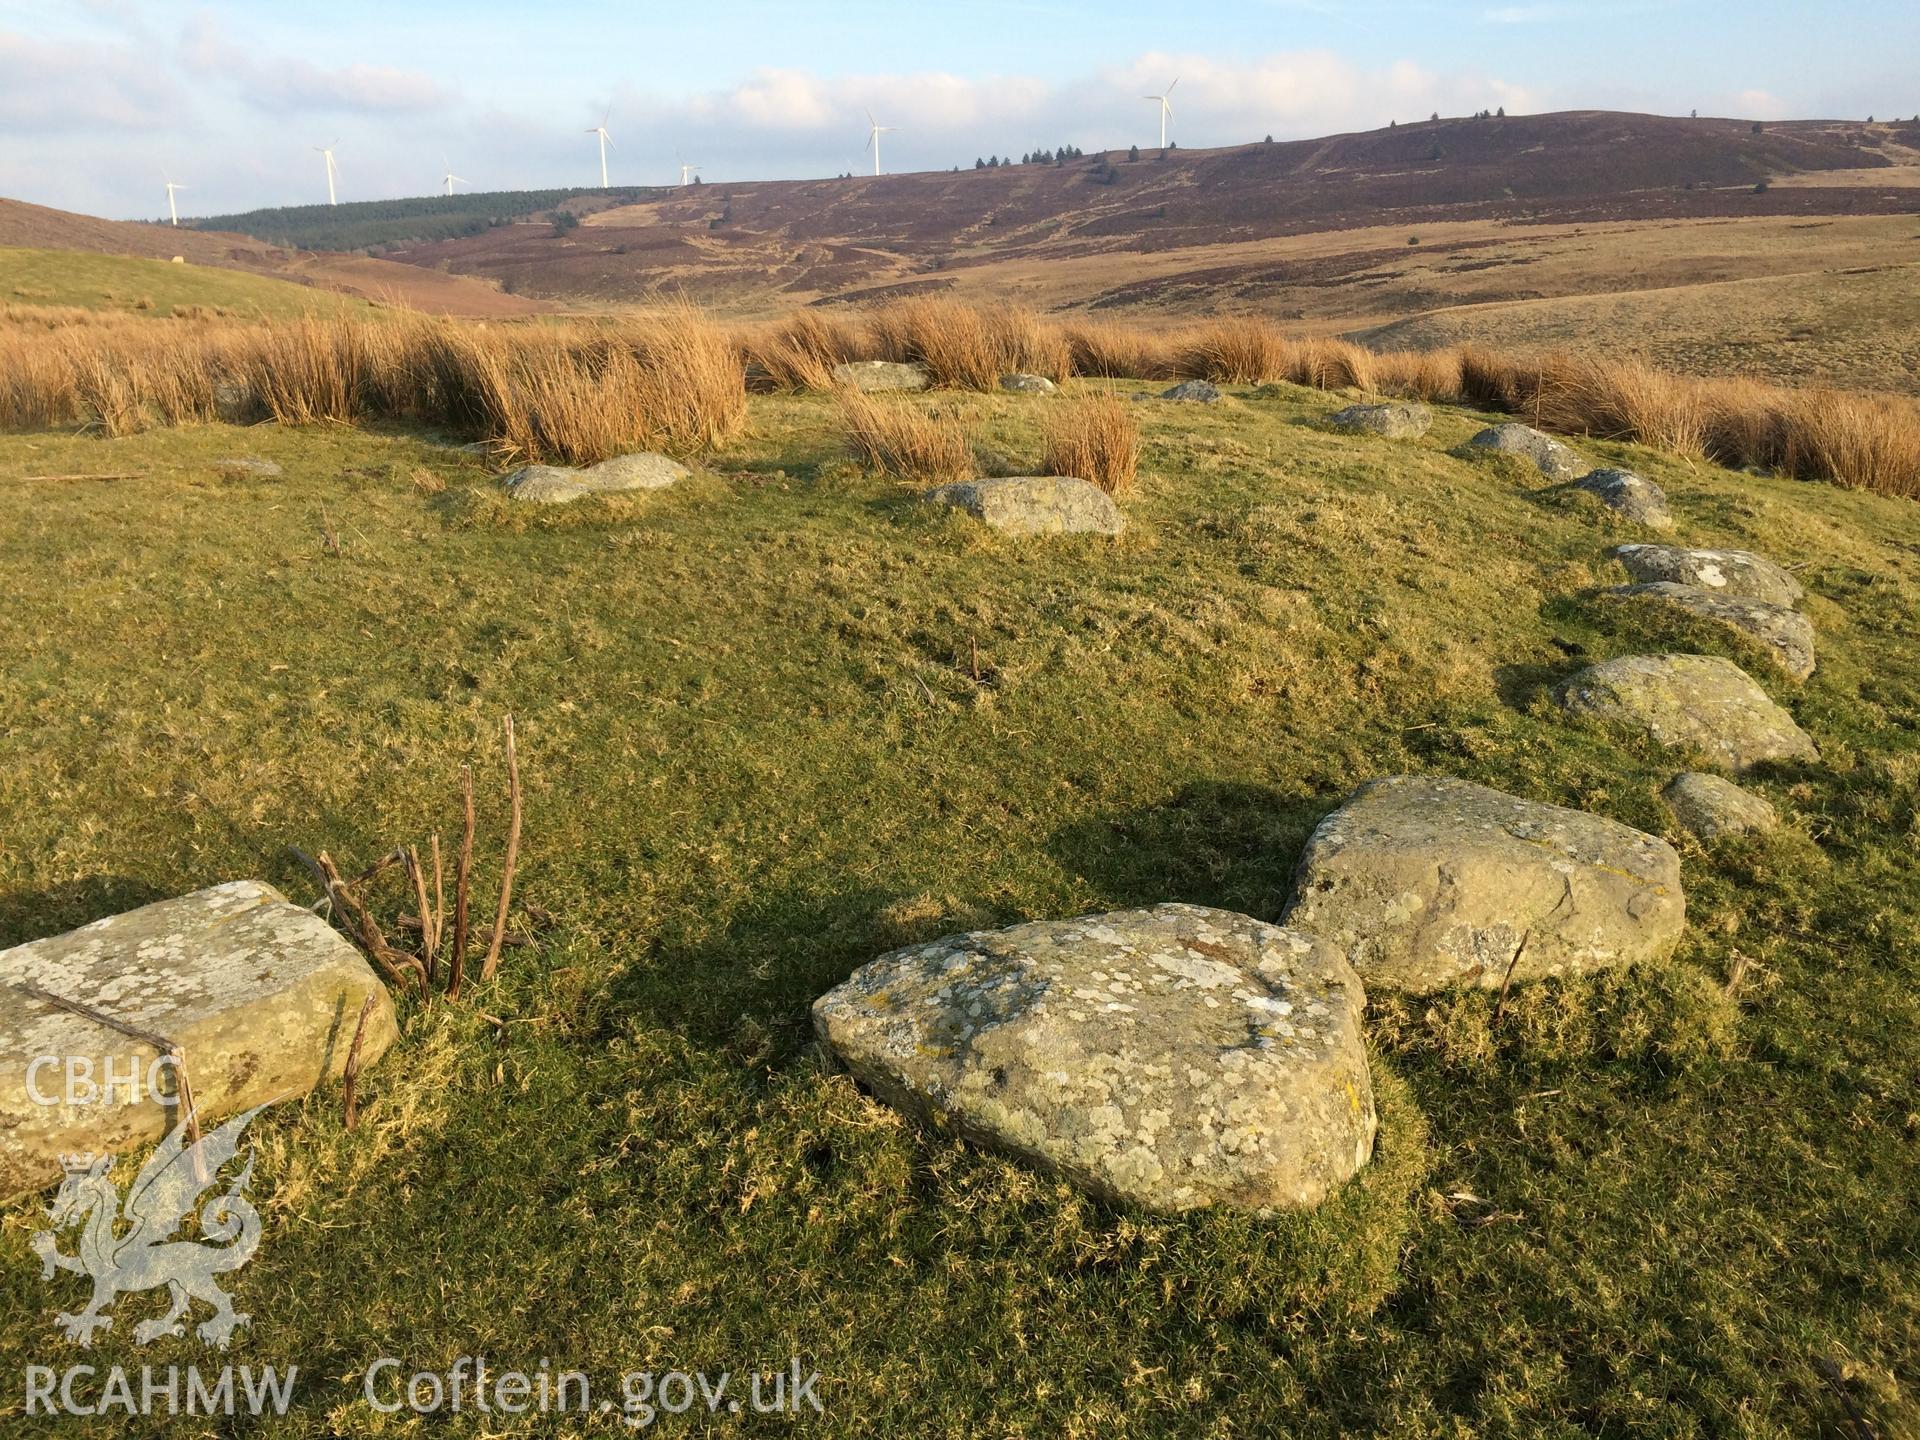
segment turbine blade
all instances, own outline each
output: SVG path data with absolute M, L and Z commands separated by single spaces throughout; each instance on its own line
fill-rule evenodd
M 1167 93 L 1169 96 L 1173 89 L 1178 85 L 1178 77 L 1176 77 L 1169 85 Z

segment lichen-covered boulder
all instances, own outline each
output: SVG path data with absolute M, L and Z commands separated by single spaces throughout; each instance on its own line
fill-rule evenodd
M 1578 480 L 1573 488 L 1594 496 L 1605 506 L 1631 521 L 1661 532 L 1673 530 L 1674 524 L 1664 491 L 1656 484 L 1630 471 L 1608 468 L 1594 470 Z
M 1166 401 L 1209 404 L 1216 403 L 1222 398 L 1222 392 L 1212 383 L 1203 379 L 1190 379 L 1179 383 L 1160 393 L 1159 398 Z
M 1481 430 L 1466 443 L 1476 449 L 1514 455 L 1531 463 L 1544 475 L 1556 481 L 1571 481 L 1589 468 L 1577 454 L 1562 442 L 1532 427 L 1517 423 L 1506 423 Z
M 511 499 L 546 504 L 570 503 L 590 495 L 666 488 L 689 475 L 688 468 L 667 456 L 652 452 L 638 452 L 611 458 L 582 469 L 535 464 L 520 467 L 501 478 Z
M 916 363 L 870 360 L 841 363 L 832 368 L 834 383 L 867 393 L 926 390 L 931 383 L 931 376 L 924 367 Z
M 1603 597 L 1619 601 L 1650 603 L 1667 606 L 1727 627 L 1759 644 L 1782 670 L 1796 681 L 1805 680 L 1815 669 L 1814 634 L 1811 622 L 1799 611 L 1770 602 L 1720 593 L 1688 584 L 1660 581 L 1612 588 Z
M 1662 794 L 1681 826 L 1708 845 L 1728 836 L 1775 831 L 1779 822 L 1774 808 L 1769 801 L 1719 776 L 1688 771 L 1674 777 L 1663 790 Z
M 578 472 L 578 482 L 590 491 L 617 492 L 668 488 L 691 473 L 686 466 L 664 455 L 653 452 L 636 452 L 607 459 Z
M 1549 975 L 1576 974 L 1667 956 L 1683 932 L 1686 911 L 1678 857 L 1664 841 L 1603 817 L 1532 801 L 1449 777 L 1394 776 L 1369 783 L 1315 829 L 1301 858 L 1284 925 L 1322 937 L 1346 954 L 1366 983 L 1424 992 L 1459 983 L 1493 988 Z
M 1010 373 L 999 377 L 999 386 L 1004 392 L 1049 395 L 1055 393 L 1057 387 L 1054 381 L 1044 376 L 1026 373 Z
M 1704 549 L 1645 543 L 1621 545 L 1612 552 L 1636 582 L 1670 582 L 1693 586 L 1727 596 L 1752 599 L 1786 607 L 1796 607 L 1804 597 L 1804 589 L 1791 573 L 1771 560 L 1751 552 L 1727 549 Z
M 502 476 L 501 483 L 510 499 L 522 502 L 544 504 L 571 503 L 593 492 L 580 482 L 580 472 L 574 469 L 530 463 Z
M 814 1028 L 860 1082 L 885 1102 L 916 1116 L 942 1118 L 976 1141 L 1026 1158 L 1105 1198 L 1174 1213 L 1215 1204 L 1258 1210 L 1312 1206 L 1370 1159 L 1377 1123 L 1361 1024 L 1365 992 L 1350 966 L 1330 947 L 1307 936 L 1222 910 L 1170 904 L 946 937 L 882 955 L 814 1003 Z
M 995 529 L 1022 535 L 1073 533 L 1120 534 L 1124 521 L 1112 498 L 1093 484 L 1077 478 L 1046 476 L 1016 476 L 976 479 L 937 487 L 925 496 L 929 501 L 958 508 Z
M 215 461 L 212 467 L 224 477 L 235 480 L 248 478 L 275 479 L 284 476 L 283 468 L 278 462 L 258 457 L 247 456 L 226 458 Z
M 202 1125 L 274 1100 L 301 1095 L 341 1073 L 363 1003 L 374 1000 L 360 1049 L 363 1066 L 377 1059 L 397 1037 L 393 1007 L 384 987 L 357 951 L 325 922 L 264 884 L 242 880 L 106 918 L 75 930 L 0 952 L 0 1186 L 0 1197 L 12 1197 L 60 1180 L 62 1153 L 116 1153 L 158 1139 L 173 1123 L 170 1076 L 161 1074 L 165 1104 L 146 1092 L 157 1047 L 19 988 L 28 983 L 178 1045 Z M 110 1096 L 89 1096 L 84 1085 L 121 1080 Z M 82 1082 L 68 1086 L 69 1060 Z M 136 1096 L 124 1082 L 137 1072 Z
M 1587 668 L 1561 684 L 1553 694 L 1562 710 L 1643 735 L 1659 744 L 1698 755 L 1716 768 L 1738 774 L 1771 761 L 1819 759 L 1813 739 L 1739 667 L 1724 658 L 1685 654 L 1622 657 Z
M 1391 402 L 1378 404 L 1362 404 L 1346 407 L 1330 416 L 1328 422 L 1332 427 L 1344 431 L 1377 435 L 1389 438 L 1416 438 L 1427 434 L 1432 422 L 1432 412 L 1427 406 L 1413 402 Z

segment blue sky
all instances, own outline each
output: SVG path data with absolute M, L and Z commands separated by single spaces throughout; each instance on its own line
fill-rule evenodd
M 161 214 L 166 174 L 184 184 L 183 208 L 207 212 L 325 199 L 325 174 L 312 146 L 336 143 L 343 200 L 427 193 L 447 166 L 486 189 L 585 184 L 598 177 L 591 127 L 609 105 L 615 183 L 668 183 L 683 155 L 713 181 L 831 174 L 867 168 L 865 108 L 899 130 L 884 141 L 888 169 L 935 168 L 1067 141 L 1087 149 L 1152 140 L 1157 121 L 1142 96 L 1175 78 L 1173 139 L 1189 147 L 1318 135 L 1444 112 L 1610 108 L 1768 118 L 1920 113 L 1920 5 L 1911 0 L 1584 3 L 1580 0 L 1474 4 L 1411 0 L 1211 0 L 1205 4 L 999 0 L 914 5 L 880 0 L 505 4 L 482 0 L 336 0 L 332 3 L 169 3 L 165 0 L 0 0 L 0 194 L 119 218 Z

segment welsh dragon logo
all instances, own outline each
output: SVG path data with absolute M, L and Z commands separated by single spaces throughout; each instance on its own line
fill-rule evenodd
M 235 1329 L 248 1322 L 214 1280 L 242 1267 L 256 1251 L 262 1224 L 244 1191 L 252 1171 L 253 1152 L 223 1193 L 201 1204 L 222 1166 L 233 1159 L 246 1126 L 259 1108 L 240 1114 L 190 1145 L 185 1143 L 186 1117 L 159 1143 L 123 1198 L 110 1175 L 114 1157 L 65 1156 L 67 1174 L 48 1210 L 53 1229 L 36 1232 L 30 1240 L 48 1280 L 60 1269 L 89 1276 L 94 1287 L 90 1302 L 79 1314 L 59 1313 L 55 1320 L 69 1339 L 88 1347 L 96 1330 L 112 1328 L 113 1317 L 105 1312 L 119 1295 L 166 1287 L 172 1302 L 166 1314 L 136 1324 L 133 1339 L 142 1345 L 163 1336 L 181 1336 L 194 1299 L 214 1306 L 214 1314 L 195 1328 L 200 1339 L 225 1349 Z M 205 1243 L 173 1237 L 197 1207 Z M 55 1234 L 79 1225 L 77 1254 L 61 1254 Z

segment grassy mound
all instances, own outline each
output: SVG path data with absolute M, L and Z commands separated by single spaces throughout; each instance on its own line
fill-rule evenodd
M 364 305 L 331 292 L 229 269 L 126 256 L 18 248 L 0 248 L 0 307 L 68 307 L 99 312 L 125 312 L 154 317 L 230 317 L 290 320 L 312 312 L 330 314 L 364 310 Z
M 1779 837 L 1684 849 L 1691 929 L 1670 966 L 1492 996 L 1373 997 L 1384 1130 L 1379 1165 L 1313 1217 L 1164 1219 L 1091 1205 L 1027 1169 L 901 1122 L 820 1063 L 806 1020 L 809 1001 L 882 949 L 945 930 L 1177 899 L 1275 917 L 1304 837 L 1356 784 L 1387 772 L 1438 771 L 1671 834 L 1659 796 L 1675 757 L 1557 719 L 1543 699 L 1558 678 L 1648 639 L 1581 596 L 1619 576 L 1605 551 L 1636 534 L 1599 506 L 1449 453 L 1486 418 L 1449 409 L 1418 443 L 1332 435 L 1320 422 L 1345 399 L 1283 384 L 1208 407 L 1137 404 L 1142 450 L 1120 540 L 1008 541 L 851 464 L 830 398 L 754 397 L 744 435 L 683 486 L 529 519 L 496 499 L 482 462 L 393 430 L 188 427 L 118 437 L 0 436 L 10 522 L 0 534 L 0 944 L 223 879 L 257 875 L 311 900 L 288 843 L 357 863 L 457 822 L 452 780 L 473 759 L 486 832 L 502 827 L 498 716 L 515 713 L 528 802 L 517 893 L 547 917 L 467 1005 L 407 1010 L 405 1043 L 367 1077 L 361 1129 L 344 1133 L 334 1092 L 255 1122 L 265 1239 L 233 1289 L 255 1321 L 230 1358 L 302 1367 L 295 1412 L 263 1434 L 384 1433 L 358 1404 L 360 1370 L 381 1352 L 426 1370 L 481 1352 L 496 1366 L 631 1370 L 819 1367 L 823 1434 L 1546 1436 L 1844 1433 L 1836 1387 L 1892 1434 L 1920 1355 L 1920 1115 L 1920 763 L 1920 509 L 1891 497 L 1726 472 L 1607 442 L 1580 442 L 1595 463 L 1626 463 L 1667 487 L 1685 541 L 1752 548 L 1802 568 L 1821 666 L 1804 688 L 1753 671 L 1820 741 L 1825 761 L 1756 780 L 1788 822 Z M 193 1342 L 129 1343 L 140 1301 L 91 1356 L 57 1349 L 48 1314 L 80 1293 L 40 1282 L 24 1205 L 0 1225 L 4 1363 L 207 1363 Z M 1043 454 L 1054 399 L 965 396 L 972 441 L 1025 466 Z M 280 461 L 283 478 L 223 476 L 215 462 L 244 453 Z

